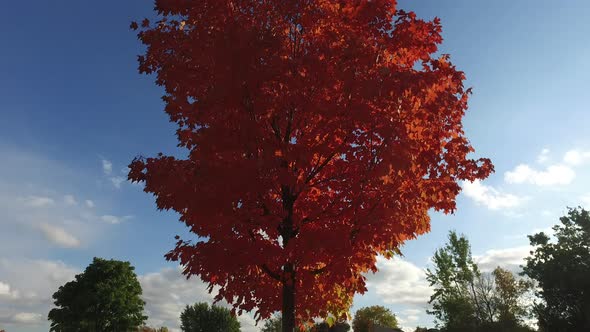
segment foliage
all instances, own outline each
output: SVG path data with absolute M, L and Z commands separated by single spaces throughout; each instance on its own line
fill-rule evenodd
M 551 241 L 548 235 L 541 232 L 529 237 L 531 245 L 536 248 L 526 260 L 523 273 L 537 282 L 539 290 L 537 294 L 542 301 L 534 306 L 541 331 L 577 331 L 590 330 L 590 212 L 579 207 L 568 210 L 568 214 L 560 218 L 561 225 L 553 226 L 555 241 Z
M 479 269 L 473 261 L 469 244 L 466 237 L 457 235 L 453 230 L 449 235 L 449 241 L 444 247 L 437 250 L 432 260 L 434 264 L 434 270 L 427 269 L 427 279 L 434 288 L 434 292 L 429 301 L 433 306 L 429 313 L 434 315 L 438 323 L 448 329 L 467 330 L 475 328 L 476 316 L 475 309 L 469 298 L 475 287 L 475 281 L 480 275 Z
M 264 321 L 264 326 L 262 327 L 261 332 L 281 332 L 282 328 L 282 316 L 280 315 L 276 315 Z
M 496 312 L 493 316 L 497 321 L 502 323 L 505 329 L 514 326 L 523 325 L 523 319 L 530 314 L 523 302 L 532 291 L 534 285 L 532 281 L 520 278 L 517 279 L 513 273 L 504 269 L 497 267 L 492 273 L 495 286 L 494 291 L 494 303 Z
M 351 328 L 350 326 L 347 322 L 341 321 L 343 322 L 337 322 L 331 326 L 326 322 L 316 323 L 315 326 L 310 329 L 310 332 L 349 332 Z
M 142 314 L 145 302 L 140 298 L 142 291 L 141 286 L 137 279 L 134 269 L 129 262 L 94 258 L 92 263 L 86 268 L 84 272 L 75 276 L 75 280 L 71 281 L 60 287 L 53 295 L 54 303 L 56 307 L 49 312 L 48 318 L 51 322 L 50 331 L 62 332 L 73 331 L 105 332 L 110 331 L 125 331 L 134 330 L 148 318 Z
M 364 272 L 376 270 L 376 254 L 390 255 L 406 240 L 429 231 L 429 209 L 454 212 L 461 180 L 485 179 L 493 169 L 489 159 L 472 160 L 467 157 L 473 150 L 461 127 L 470 91 L 463 86 L 465 75 L 451 64 L 449 57 L 436 54 L 442 40 L 440 20 L 425 21 L 397 8 L 394 0 L 362 1 L 258 1 L 197 1 L 157 0 L 155 6 L 158 16 L 155 22 L 132 23 L 147 51 L 139 59 L 141 73 L 155 74 L 157 84 L 164 87 L 165 111 L 177 126 L 178 146 L 188 149 L 186 160 L 160 154 L 154 158 L 136 158 L 130 165 L 129 179 L 146 183 L 144 190 L 155 195 L 158 209 L 173 209 L 199 239 L 196 243 L 180 240 L 166 258 L 180 261 L 187 276 L 197 275 L 218 292 L 215 300 L 225 299 L 237 310 L 256 311 L 256 319 L 267 319 L 274 311 L 283 311 L 284 330 L 291 330 L 297 319 L 304 322 L 314 317 L 343 316 L 350 307 L 354 294 L 366 291 Z
M 356 311 L 352 324 L 353 330 L 356 332 L 369 332 L 372 326 L 377 325 L 385 327 L 396 328 L 398 327 L 397 319 L 395 315 L 388 309 L 382 306 L 371 306 L 362 308 Z
M 191 306 L 186 306 L 180 317 L 181 321 L 181 330 L 184 332 L 240 332 L 240 324 L 235 316 L 228 309 L 214 305 L 210 306 L 206 303 L 197 303 Z
M 427 278 L 435 291 L 430 300 L 433 309 L 428 312 L 436 316 L 437 324 L 449 331 L 528 331 L 523 321 L 527 314 L 523 301 L 533 286 L 530 281 L 516 278 L 512 272 L 498 267 L 491 273 L 482 273 L 477 265 L 473 260 L 469 243 L 465 236 L 459 236 L 454 232 L 450 232 L 449 241 L 444 247 L 437 250 L 433 258 L 434 270 L 427 269 Z

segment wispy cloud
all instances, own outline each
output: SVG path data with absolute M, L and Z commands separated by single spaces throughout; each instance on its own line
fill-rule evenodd
M 537 162 L 541 164 L 543 164 L 547 162 L 549 160 L 550 156 L 550 151 L 548 148 L 544 148 L 538 156 L 537 158 Z
M 104 159 L 101 160 L 102 164 L 103 171 L 105 175 L 110 175 L 112 172 L 113 165 L 111 161 Z
M 16 323 L 27 324 L 27 325 L 34 324 L 39 324 L 45 320 L 44 315 L 40 313 L 20 312 L 18 313 L 17 313 L 12 316 L 12 320 Z
M 119 176 L 115 176 L 117 177 L 110 177 L 109 179 L 115 188 L 120 189 L 122 184 L 126 182 L 126 178 Z
M 59 246 L 66 248 L 74 248 L 80 246 L 80 241 L 73 235 L 69 233 L 64 229 L 58 226 L 46 223 L 42 223 L 38 226 L 46 238 L 53 243 Z
M 50 206 L 55 204 L 55 200 L 49 197 L 40 196 L 36 196 L 32 195 L 34 196 L 29 196 L 24 199 L 25 205 L 30 206 L 28 207 L 33 207 L 37 208 Z
M 122 185 L 127 182 L 127 176 L 117 175 L 117 173 L 113 174 L 113 164 L 111 161 L 104 159 L 101 160 L 102 163 L 103 171 L 105 178 L 113 187 L 117 189 L 121 189 Z M 128 173 L 128 168 L 126 167 L 121 169 L 121 173 L 126 174 Z
M 120 224 L 120 223 L 128 220 L 133 218 L 133 216 L 125 216 L 121 217 L 112 215 L 102 215 L 100 218 L 103 222 L 111 224 Z
M 65 194 L 64 199 L 65 204 L 70 206 L 77 205 L 77 202 L 74 196 L 72 195 L 66 195 Z

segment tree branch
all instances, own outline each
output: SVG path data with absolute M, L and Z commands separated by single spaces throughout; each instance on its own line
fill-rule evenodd
M 264 264 L 260 266 L 263 271 L 267 273 L 270 277 L 278 281 L 280 281 L 282 280 L 281 275 L 277 273 L 272 271 L 266 264 Z

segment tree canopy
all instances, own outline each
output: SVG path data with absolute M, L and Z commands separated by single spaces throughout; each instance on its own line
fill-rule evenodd
M 496 331 L 514 332 L 531 330 L 523 323 L 528 314 L 524 302 L 532 287 L 531 281 L 518 278 L 511 272 L 500 267 L 495 268 L 491 273 L 483 273 L 473 259 L 469 242 L 466 237 L 451 230 L 447 245 L 436 251 L 432 260 L 435 268 L 427 270 L 427 279 L 434 288 L 434 293 L 429 300 L 433 307 L 428 312 L 434 315 L 439 326 L 446 331 L 463 331 L 467 332 Z
M 535 310 L 539 326 L 544 331 L 577 331 L 590 330 L 590 212 L 581 208 L 568 210 L 568 214 L 560 218 L 561 225 L 554 225 L 553 230 L 553 238 L 542 232 L 529 236 L 530 242 L 535 249 L 526 260 L 523 273 L 536 281 L 539 289 L 537 293 L 541 301 L 536 303 Z
M 54 303 L 56 307 L 49 312 L 48 318 L 51 322 L 50 331 L 61 332 L 79 331 L 100 332 L 108 332 L 131 331 L 142 325 L 147 317 L 143 315 L 144 302 L 141 298 L 142 290 L 133 268 L 129 262 L 94 258 L 92 263 L 86 268 L 84 272 L 75 276 L 75 280 L 71 281 L 60 287 L 53 295 Z
M 165 111 L 176 125 L 179 146 L 188 150 L 185 159 L 164 155 L 136 158 L 130 165 L 129 179 L 145 183 L 144 191 L 154 194 L 158 208 L 175 210 L 198 239 L 180 239 L 166 258 L 180 261 L 187 276 L 196 275 L 218 291 L 216 300 L 224 299 L 240 311 L 256 310 L 256 319 L 269 318 L 274 311 L 283 311 L 283 331 L 291 331 L 296 319 L 301 321 L 333 314 L 339 318 L 349 309 L 354 294 L 366 291 L 364 272 L 376 270 L 376 254 L 389 255 L 407 240 L 429 231 L 429 210 L 453 212 L 461 181 L 483 179 L 494 169 L 487 158 L 472 160 L 468 155 L 474 150 L 464 133 L 462 123 L 470 91 L 464 87 L 465 74 L 454 67 L 448 56 L 436 53 L 442 40 L 440 20 L 426 21 L 397 8 L 394 0 L 362 1 L 262 1 L 256 0 L 234 1 L 217 0 L 195 1 L 157 0 L 155 7 L 157 18 L 132 24 L 147 51 L 139 57 L 139 71 L 156 76 L 156 83 L 164 88 Z
M 210 306 L 206 303 L 197 303 L 191 306 L 187 306 L 180 315 L 181 325 L 181 330 L 184 332 L 240 332 L 240 324 L 235 316 L 228 309 L 214 305 Z
M 356 311 L 352 324 L 353 330 L 356 332 L 370 332 L 373 326 L 379 326 L 393 328 L 397 328 L 398 324 L 396 316 L 388 309 L 382 306 L 371 306 L 362 308 Z
M 335 324 L 331 325 L 326 322 L 322 322 L 320 323 L 316 323 L 310 330 L 310 332 L 349 332 L 351 328 L 349 324 L 346 322 L 336 322 Z

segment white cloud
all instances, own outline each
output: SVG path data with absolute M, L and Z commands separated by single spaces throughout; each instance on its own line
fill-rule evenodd
M 100 218 L 103 222 L 111 224 L 118 224 L 132 218 L 132 216 L 125 216 L 121 217 L 112 215 L 102 215 Z
M 15 314 L 12 318 L 14 322 L 24 324 L 38 324 L 42 322 L 43 320 L 43 315 L 39 313 L 21 312 Z
M 69 248 L 80 247 L 80 241 L 76 237 L 69 233 L 64 229 L 60 227 L 55 225 L 51 225 L 47 223 L 43 223 L 39 225 L 39 226 L 45 237 L 50 241 L 62 247 Z
M 112 166 L 113 168 L 112 162 L 108 161 L 110 160 L 102 159 L 102 166 L 104 174 L 108 175 L 112 173 Z
M 122 184 L 123 183 L 127 180 L 123 177 L 117 176 L 118 177 L 113 177 L 109 178 L 109 179 L 115 188 L 120 189 Z
M 590 151 L 583 151 L 574 149 L 566 152 L 563 159 L 565 163 L 575 166 L 581 165 L 582 164 L 589 160 L 590 160 Z
M 102 159 L 102 162 L 103 172 L 106 176 L 106 178 L 115 188 L 120 189 L 123 183 L 127 182 L 127 178 L 123 176 L 119 176 L 115 174 L 111 175 L 113 172 L 113 164 L 110 160 Z M 125 168 L 120 171 L 123 173 L 129 168 Z
M 564 185 L 572 182 L 575 177 L 575 171 L 566 165 L 557 164 L 548 166 L 544 171 L 536 170 L 525 164 L 520 164 L 515 169 L 504 174 L 504 178 L 507 183 L 514 183 L 516 184 L 527 183 L 539 186 Z
M 550 150 L 546 148 L 544 148 L 538 156 L 537 158 L 537 162 L 541 164 L 546 163 L 549 159 Z
M 65 204 L 70 206 L 77 205 L 77 202 L 74 196 L 72 195 L 66 195 L 65 194 L 64 199 Z
M 402 330 L 407 331 L 413 331 L 418 324 L 419 318 L 425 314 L 425 309 L 413 309 L 407 309 L 402 311 L 396 315 L 399 324 L 402 328 Z
M 85 203 L 88 208 L 94 208 L 95 206 L 94 202 L 91 200 L 86 200 Z
M 424 269 L 418 267 L 412 263 L 397 257 L 388 260 L 378 255 L 377 262 L 378 273 L 367 275 L 367 286 L 370 291 L 374 291 L 380 298 L 383 303 L 390 304 L 421 305 L 426 305 L 433 291 L 427 282 Z
M 112 230 L 107 223 L 115 223 L 130 219 L 127 217 L 119 217 L 115 216 L 102 218 L 103 215 L 109 216 L 115 214 L 108 210 L 98 211 L 94 208 L 90 208 L 88 203 L 80 204 L 79 198 L 61 194 L 51 189 L 44 189 L 34 185 L 22 186 L 10 184 L 4 187 L 0 182 L 0 210 L 2 214 L 0 221 L 0 252 L 9 252 L 27 256 L 35 255 L 39 252 L 45 252 L 49 249 L 56 246 L 67 248 L 80 247 L 82 243 L 86 247 L 91 248 L 103 242 L 103 237 Z M 74 205 L 68 205 L 73 200 L 79 201 Z M 45 194 L 51 191 L 51 195 Z M 89 205 L 95 205 L 92 201 Z
M 484 205 L 489 209 L 494 210 L 510 208 L 516 207 L 522 204 L 526 199 L 512 194 L 503 193 L 492 187 L 484 185 L 478 179 L 473 182 L 465 181 L 463 183 L 463 193 L 472 199 L 478 204 Z
M 0 274 L 4 280 L 0 283 L 0 287 L 5 293 L 6 289 L 2 284 L 9 285 L 8 290 L 11 296 L 0 296 L 0 326 L 8 325 L 22 327 L 33 324 L 47 324 L 46 316 L 52 305 L 51 295 L 63 284 L 73 279 L 78 270 L 59 261 L 35 260 L 20 258 L 9 259 L 0 257 Z
M 521 270 L 520 266 L 525 264 L 524 258 L 527 257 L 532 249 L 530 246 L 523 246 L 519 247 L 500 249 L 494 249 L 486 251 L 483 255 L 473 255 L 474 259 L 482 271 L 487 272 L 494 270 L 498 266 L 511 271 L 516 272 Z
M 186 305 L 191 305 L 197 302 L 213 303 L 213 295 L 208 292 L 205 284 L 196 277 L 188 280 L 181 274 L 181 269 L 166 268 L 158 272 L 144 275 L 138 277 L 143 289 L 143 297 L 146 302 L 146 314 L 149 318 L 148 325 L 157 326 L 167 326 L 173 331 L 179 331 L 180 322 L 179 319 L 180 314 Z M 259 331 L 259 328 L 255 326 L 255 321 L 250 315 L 244 314 L 238 318 L 241 324 L 241 331 L 246 332 L 252 332 Z M 225 302 L 218 305 L 227 305 Z
M 37 207 L 35 208 L 41 207 L 45 207 L 53 205 L 55 202 L 52 198 L 41 196 L 36 196 L 32 195 L 34 196 L 29 196 L 25 198 L 25 205 L 29 206 L 30 207 Z
M 6 298 L 15 299 L 19 297 L 19 292 L 15 290 L 13 290 L 9 284 L 0 281 L 0 298 Z

